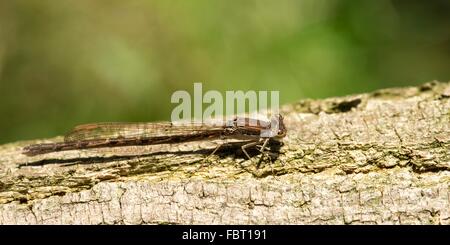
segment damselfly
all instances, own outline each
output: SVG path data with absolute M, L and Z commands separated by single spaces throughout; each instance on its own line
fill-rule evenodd
M 76 127 L 69 133 L 65 137 L 63 142 L 35 144 L 24 147 L 23 152 L 26 155 L 31 156 L 53 152 L 81 149 L 87 149 L 107 147 L 133 146 L 146 145 L 170 144 L 204 140 L 220 140 L 233 139 L 246 142 L 241 147 L 244 154 L 249 158 L 250 157 L 246 150 L 248 147 L 261 146 L 261 151 L 263 151 L 270 140 L 280 141 L 286 135 L 287 131 L 281 115 L 277 115 L 269 121 L 242 117 L 237 117 L 224 123 L 215 124 L 199 123 L 191 123 L 177 124 L 168 122 L 156 123 L 97 123 L 81 125 Z M 214 150 L 213 154 L 221 146 Z

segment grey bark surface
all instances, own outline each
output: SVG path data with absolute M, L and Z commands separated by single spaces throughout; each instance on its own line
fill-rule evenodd
M 228 148 L 202 163 L 204 156 L 222 142 L 198 142 L 179 144 L 60 152 L 31 157 L 22 154 L 22 147 L 32 143 L 58 141 L 62 138 L 12 143 L 0 146 L 0 224 L 361 224 L 450 224 L 450 83 L 431 82 L 418 87 L 384 89 L 372 93 L 320 100 L 304 100 L 283 106 L 282 111 L 289 132 L 276 158 L 257 161 L 258 157 L 248 160 Z

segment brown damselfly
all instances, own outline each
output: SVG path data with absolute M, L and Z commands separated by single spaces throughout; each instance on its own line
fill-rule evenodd
M 278 141 L 285 136 L 287 131 L 281 115 L 277 115 L 269 121 L 262 120 L 243 117 L 237 117 L 224 123 L 216 123 L 212 124 L 204 123 L 186 123 L 178 124 L 169 122 L 155 123 L 97 123 L 81 125 L 76 127 L 64 137 L 64 142 L 34 144 L 25 147 L 23 153 L 29 156 L 61 151 L 110 147 L 150 145 L 180 143 L 194 141 L 207 140 L 232 139 L 244 141 L 246 143 L 241 146 L 243 152 L 249 158 L 246 148 L 260 145 L 262 152 L 270 140 Z M 212 154 L 218 149 L 217 147 Z

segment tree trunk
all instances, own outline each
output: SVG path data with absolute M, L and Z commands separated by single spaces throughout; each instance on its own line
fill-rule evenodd
M 233 145 L 204 160 L 219 142 L 198 142 L 149 146 L 106 148 L 95 150 L 67 151 L 29 157 L 22 154 L 22 147 L 32 143 L 58 141 L 62 138 L 14 143 L 0 146 L 0 224 L 253 224 L 450 224 L 450 128 L 450 83 L 430 82 L 419 87 L 383 89 L 372 93 L 320 100 L 304 100 L 281 107 L 288 133 L 281 146 L 272 146 L 274 154 L 271 158 L 256 156 L 249 160 Z

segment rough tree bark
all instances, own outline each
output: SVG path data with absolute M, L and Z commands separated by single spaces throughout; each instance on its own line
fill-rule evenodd
M 261 161 L 245 159 L 233 149 L 225 149 L 203 164 L 202 160 L 219 142 L 198 142 L 175 145 L 150 146 L 62 152 L 30 157 L 21 154 L 22 147 L 31 143 L 56 141 L 62 138 L 14 143 L 0 146 L 0 224 L 243 224 L 411 224 L 450 224 L 450 128 L 450 83 L 431 82 L 418 87 L 385 89 L 371 93 L 320 100 L 304 100 L 284 106 L 282 110 L 289 132 L 275 158 Z

